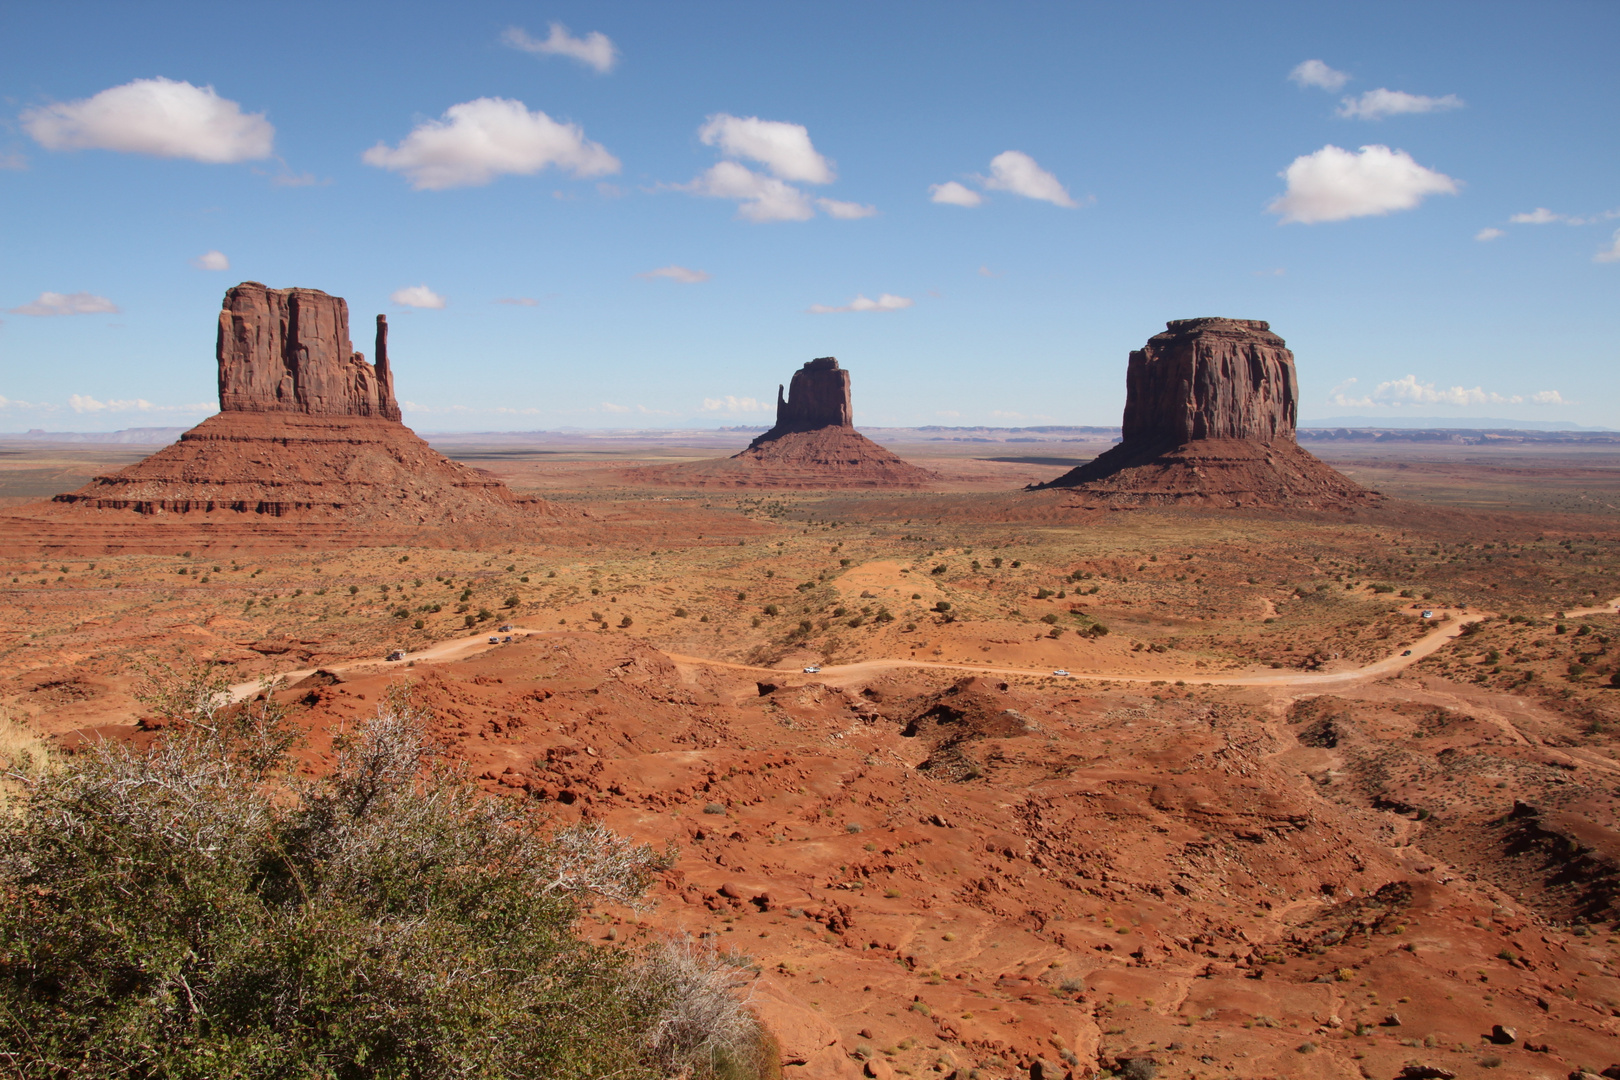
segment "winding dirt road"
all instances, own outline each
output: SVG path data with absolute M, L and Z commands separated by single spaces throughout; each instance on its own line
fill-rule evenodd
M 1305 689 L 1344 685 L 1394 674 L 1441 649 L 1463 633 L 1464 627 L 1490 617 L 1490 612 L 1456 614 L 1401 652 L 1356 669 L 1333 672 L 1262 672 L 1216 675 L 1199 672 L 1144 674 L 1113 674 L 1101 672 L 1075 672 L 1071 678 L 1096 682 L 1147 684 L 1168 681 L 1211 686 L 1258 686 Z M 908 659 L 886 658 L 822 667 L 815 680 L 830 685 L 850 685 L 894 669 L 934 669 L 979 674 L 1037 677 L 1048 675 L 1048 670 Z M 327 666 L 327 670 L 342 671 L 365 668 L 383 670 L 408 663 L 432 663 L 463 659 L 492 648 L 487 633 L 439 642 L 425 649 L 406 654 L 404 663 L 367 660 Z M 665 654 L 679 669 L 714 668 L 782 677 L 803 673 L 794 669 L 768 668 L 674 653 Z M 1620 597 L 1599 606 L 1548 614 L 1548 618 L 1620 613 Z M 262 679 L 232 685 L 231 700 L 243 700 L 262 690 Z M 268 678 L 284 686 L 315 673 L 316 668 L 283 672 Z M 524 636 L 561 634 L 565 631 L 533 630 L 518 626 L 513 634 Z

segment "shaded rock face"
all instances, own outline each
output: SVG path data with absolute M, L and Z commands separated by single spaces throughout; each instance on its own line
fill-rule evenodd
M 256 282 L 245 282 L 227 291 L 219 318 L 216 351 L 221 412 L 291 412 L 314 416 L 362 416 L 398 421 L 402 417 L 393 393 L 392 377 L 387 358 L 387 329 L 385 316 L 377 316 L 376 367 L 351 348 L 347 305 L 344 300 L 313 289 L 272 289 Z
M 840 368 L 835 358 L 824 357 L 808 361 L 792 376 L 785 399 L 779 385 L 776 423 L 774 428 L 761 437 L 761 441 L 792 431 L 808 431 L 830 427 L 853 428 L 849 372 Z
M 1169 321 L 1166 331 L 1151 338 L 1144 349 L 1131 352 L 1127 372 L 1127 401 L 1123 418 L 1123 442 L 1175 446 L 1201 439 L 1237 439 L 1267 442 L 1294 438 L 1297 410 L 1297 382 L 1293 354 L 1265 321 L 1215 318 Z
M 1216 318 L 1173 320 L 1141 350 L 1130 353 L 1121 443 L 1042 487 L 1077 488 L 1083 495 L 1080 505 L 1110 506 L 1188 503 L 1217 506 L 1345 507 L 1379 499 L 1301 448 L 1295 440 L 1298 388 L 1293 355 L 1265 321 Z

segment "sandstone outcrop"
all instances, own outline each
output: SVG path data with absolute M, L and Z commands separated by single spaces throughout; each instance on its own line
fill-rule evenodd
M 513 529 L 535 522 L 552 511 L 542 500 L 520 499 L 490 474 L 445 458 L 401 423 L 388 358 L 386 317 L 377 316 L 375 367 L 350 348 L 346 301 L 312 289 L 272 289 L 249 281 L 227 291 L 219 319 L 217 349 L 220 412 L 182 435 L 179 441 L 117 473 L 97 477 L 78 491 L 56 496 L 50 512 L 82 520 L 87 511 L 100 517 L 98 525 L 123 535 L 128 521 L 206 526 L 291 522 L 330 543 L 341 543 L 345 533 L 432 529 Z M 119 541 L 140 547 L 139 536 Z
M 227 291 L 219 320 L 216 348 L 220 412 L 288 412 L 316 416 L 358 416 L 400 421 L 401 413 L 393 395 L 392 375 L 388 364 L 386 316 L 377 316 L 375 368 L 351 348 L 347 301 L 313 289 L 271 289 L 257 282 L 245 282 Z
M 1293 354 L 1264 321 L 1220 318 L 1173 320 L 1141 350 L 1130 353 L 1121 443 L 1042 487 L 1076 488 L 1084 497 L 1081 502 L 1113 505 L 1187 503 L 1227 506 L 1283 505 L 1313 507 L 1362 504 L 1379 499 L 1298 446 L 1295 440 L 1298 390 Z
M 632 470 L 625 474 L 632 482 L 679 486 L 706 487 L 831 489 L 836 488 L 919 488 L 939 478 L 934 473 L 911 464 L 857 432 L 853 425 L 849 371 L 841 368 L 835 358 L 825 357 L 806 362 L 791 378 L 785 398 L 779 385 L 776 424 L 751 442 L 748 448 L 731 458 L 687 464 Z

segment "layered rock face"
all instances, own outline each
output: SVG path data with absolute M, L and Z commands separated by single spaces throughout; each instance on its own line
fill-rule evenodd
M 785 399 L 779 385 L 776 424 L 733 458 L 629 471 L 626 477 L 634 482 L 700 487 L 828 489 L 833 488 L 917 488 L 938 479 L 936 475 L 907 462 L 855 431 L 852 421 L 850 375 L 832 356 L 807 361 L 791 378 Z
M 487 473 L 445 458 L 401 423 L 388 360 L 386 318 L 377 316 L 376 367 L 350 348 L 346 301 L 312 289 L 271 289 L 249 281 L 227 291 L 218 324 L 217 353 L 221 412 L 183 434 L 178 442 L 125 469 L 53 500 L 63 512 L 130 512 L 148 520 L 180 518 L 194 524 L 285 519 L 374 532 L 397 527 L 513 528 L 551 511 L 542 501 L 521 499 Z
M 350 347 L 348 309 L 345 300 L 314 289 L 271 289 L 257 282 L 245 282 L 227 291 L 219 318 L 216 351 L 221 412 L 289 412 L 315 416 L 364 416 L 399 421 L 402 416 L 393 395 L 392 375 L 388 365 L 386 316 L 377 316 L 375 368 Z
M 1227 506 L 1344 506 L 1379 499 L 1298 446 L 1295 440 L 1298 388 L 1293 355 L 1265 321 L 1218 318 L 1175 320 L 1129 358 L 1121 444 L 1043 487 L 1078 488 L 1091 501 L 1115 505 L 1191 502 Z

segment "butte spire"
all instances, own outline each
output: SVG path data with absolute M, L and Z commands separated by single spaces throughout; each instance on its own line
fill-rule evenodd
M 1143 505 L 1188 503 L 1215 506 L 1343 507 L 1374 502 L 1382 497 L 1359 486 L 1300 447 L 1295 440 L 1298 395 L 1294 356 L 1265 321 L 1208 317 L 1174 321 L 1129 357 L 1121 442 L 1095 459 L 1040 487 L 1074 488 L 1082 495 L 1081 505 Z

